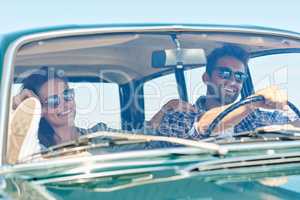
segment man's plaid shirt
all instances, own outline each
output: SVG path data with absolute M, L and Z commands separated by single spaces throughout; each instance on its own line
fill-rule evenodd
M 203 134 L 197 132 L 194 126 L 195 122 L 197 122 L 203 113 L 207 111 L 205 107 L 205 100 L 206 100 L 204 96 L 199 98 L 194 106 L 197 107 L 198 111 L 197 113 L 183 112 L 177 112 L 170 110 L 166 112 L 162 120 L 158 130 L 159 134 L 165 136 L 170 136 L 188 139 L 192 139 L 197 140 L 204 139 Z M 290 121 L 288 117 L 283 115 L 282 113 L 277 111 L 271 112 L 265 111 L 257 109 L 251 113 L 243 119 L 233 127 L 234 133 L 232 134 L 246 131 L 250 131 L 263 126 L 275 124 L 285 124 Z

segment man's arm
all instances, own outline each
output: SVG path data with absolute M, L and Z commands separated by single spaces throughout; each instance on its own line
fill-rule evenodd
M 255 93 L 255 96 L 260 95 L 265 98 L 265 102 L 258 102 L 242 106 L 230 113 L 225 117 L 213 131 L 214 132 L 219 132 L 224 130 L 235 125 L 250 113 L 258 108 L 274 109 L 287 110 L 287 94 L 279 89 L 277 86 L 272 86 L 261 90 Z M 205 133 L 208 127 L 215 118 L 223 111 L 227 108 L 233 104 L 223 106 L 214 108 L 204 113 L 198 121 L 195 128 L 199 134 Z
M 245 117 L 249 114 L 254 111 L 254 110 L 253 106 L 252 106 L 245 105 L 238 108 L 232 112 L 227 115 L 219 124 L 213 131 L 214 132 L 219 132 L 223 130 L 225 130 L 233 126 L 239 122 Z M 197 128 L 198 133 L 205 133 L 208 127 L 217 116 L 226 109 L 233 104 L 228 105 L 214 108 L 204 113 L 201 117 L 197 123 L 196 130 Z
M 168 101 L 160 110 L 160 111 L 155 114 L 151 119 L 149 122 L 151 128 L 156 129 L 160 126 L 161 121 L 167 111 L 169 110 L 181 112 L 196 112 L 196 108 L 192 105 L 188 103 L 177 99 L 175 99 Z

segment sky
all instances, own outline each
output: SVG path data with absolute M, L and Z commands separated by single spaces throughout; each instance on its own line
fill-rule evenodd
M 213 0 L 206 1 L 202 0 L 187 0 L 183 1 L 159 0 L 129 0 L 123 1 L 111 0 L 107 1 L 99 0 L 76 0 L 53 0 L 49 1 L 33 0 L 20 1 L 14 0 L 7 1 L 0 0 L 1 13 L 0 22 L 0 34 L 18 30 L 56 25 L 75 24 L 103 24 L 126 23 L 187 23 L 210 24 L 255 25 L 285 29 L 300 32 L 300 1 L 296 0 L 275 1 L 273 0 L 254 0 L 250 1 L 234 0 L 221 1 Z

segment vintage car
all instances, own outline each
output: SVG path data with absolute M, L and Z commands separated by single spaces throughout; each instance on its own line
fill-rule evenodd
M 290 110 L 283 113 L 296 120 L 299 116 L 300 97 L 298 88 L 300 73 L 300 33 L 263 27 L 183 24 L 131 24 L 133 25 L 77 26 L 56 27 L 16 32 L 3 35 L 0 40 L 1 98 L 0 112 L 1 198 L 6 199 L 177 199 L 265 199 L 300 199 L 300 129 L 294 126 L 280 125 L 234 134 L 228 129 L 225 137 L 211 137 L 201 140 L 193 140 L 171 136 L 155 134 L 156 130 L 145 131 L 144 127 L 166 102 L 173 99 L 178 99 L 194 104 L 200 95 L 205 95 L 206 87 L 201 77 L 205 70 L 207 56 L 215 49 L 227 45 L 235 45 L 247 51 L 250 56 L 246 78 L 238 101 L 219 115 L 210 125 L 210 130 L 217 126 L 226 115 L 240 106 L 250 102 L 265 100 L 257 96 L 248 97 L 259 89 L 275 85 L 288 92 Z M 35 70 L 45 65 L 60 70 L 68 80 L 70 87 L 75 89 L 76 114 L 75 125 L 82 128 L 89 128 L 100 122 L 105 123 L 110 129 L 87 134 L 70 141 L 46 148 L 28 155 L 15 162 L 10 162 L 10 129 L 14 128 L 12 98 L 20 92 L 22 80 Z M 36 139 L 29 137 L 29 142 L 33 145 Z M 153 145 L 161 142 L 169 144 L 165 146 Z M 24 120 L 21 116 L 16 122 Z

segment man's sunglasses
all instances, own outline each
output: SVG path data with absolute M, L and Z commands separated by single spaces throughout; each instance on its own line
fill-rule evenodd
M 230 80 L 232 76 L 233 75 L 236 81 L 236 82 L 241 83 L 242 83 L 246 80 L 248 76 L 245 73 L 241 72 L 234 72 L 228 67 L 218 67 L 214 69 L 216 70 L 219 77 L 226 80 Z
M 45 105 L 51 108 L 57 108 L 61 102 L 61 100 L 60 95 L 51 95 L 53 96 L 49 96 L 44 102 Z M 64 101 L 72 101 L 74 98 L 74 89 L 65 89 L 63 92 L 63 97 Z

